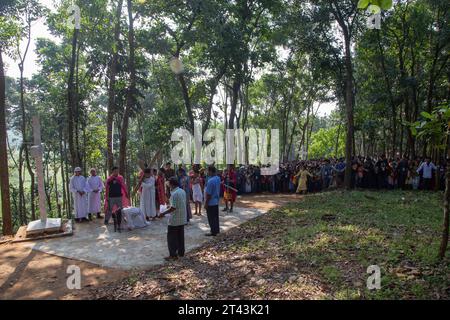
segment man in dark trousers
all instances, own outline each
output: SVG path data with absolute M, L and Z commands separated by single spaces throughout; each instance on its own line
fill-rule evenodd
M 215 166 L 208 166 L 208 174 L 209 178 L 205 189 L 205 207 L 207 214 L 208 222 L 212 231 L 205 235 L 210 236 L 215 236 L 220 233 L 219 218 L 219 203 L 220 193 L 221 179 L 217 174 Z
M 185 253 L 184 227 L 187 223 L 186 198 L 185 191 L 179 187 L 178 179 L 172 176 L 169 180 L 170 190 L 171 188 L 170 207 L 164 212 L 160 213 L 159 217 L 163 217 L 165 215 L 170 213 L 171 215 L 169 219 L 167 238 L 169 252 L 169 256 L 164 259 L 168 261 L 179 259 L 177 257 L 183 257 Z

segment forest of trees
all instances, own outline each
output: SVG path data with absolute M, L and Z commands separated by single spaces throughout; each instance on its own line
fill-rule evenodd
M 54 9 L 45 8 L 36 0 L 1 0 L 0 6 L 0 162 L 2 189 L 3 234 L 8 234 L 37 216 L 37 192 L 33 159 L 29 151 L 32 139 L 31 118 L 39 114 L 42 125 L 47 203 L 50 216 L 67 216 L 71 205 L 68 183 L 74 167 L 79 166 L 86 172 L 93 166 L 104 176 L 113 165 L 118 165 L 130 187 L 135 184 L 137 165 L 140 160 L 156 167 L 169 158 L 171 146 L 170 137 L 174 128 L 184 127 L 193 132 L 195 122 L 200 121 L 204 128 L 280 128 L 281 154 L 284 160 L 302 157 L 306 153 L 309 158 L 320 157 L 388 154 L 391 158 L 404 153 L 411 157 L 429 155 L 437 160 L 446 154 L 446 144 L 432 143 L 433 134 L 416 134 L 416 127 L 424 126 L 436 110 L 447 109 L 450 98 L 449 37 L 449 0 L 358 1 L 354 0 L 147 0 L 56 0 Z M 32 78 L 23 77 L 34 22 L 44 15 L 49 29 L 57 41 L 38 39 L 36 45 L 38 60 Z M 369 29 L 366 22 L 369 14 L 364 8 L 370 3 L 381 6 L 381 29 Z M 81 29 L 75 29 L 67 23 L 71 3 L 81 8 Z M 3 62 L 7 55 L 19 65 L 20 78 L 6 77 Z M 325 103 L 336 103 L 337 109 L 325 118 L 318 115 L 318 108 Z M 171 64 L 182 61 L 184 72 L 173 72 Z M 20 138 L 12 142 L 12 134 Z

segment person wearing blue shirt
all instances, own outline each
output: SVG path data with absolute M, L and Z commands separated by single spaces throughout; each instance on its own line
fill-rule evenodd
M 220 233 L 219 218 L 219 205 L 220 191 L 221 181 L 219 176 L 217 176 L 216 169 L 214 166 L 208 166 L 208 176 L 210 177 L 207 182 L 205 190 L 205 207 L 207 214 L 208 222 L 212 231 L 206 235 L 208 236 L 215 236 Z

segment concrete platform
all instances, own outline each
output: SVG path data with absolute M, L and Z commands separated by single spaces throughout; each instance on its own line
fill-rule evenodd
M 30 236 L 38 234 L 50 233 L 62 231 L 61 229 L 62 227 L 62 219 L 60 218 L 48 218 L 44 220 L 45 221 L 39 220 L 31 221 L 28 225 L 26 231 L 26 232 L 27 237 Z
M 12 243 L 27 242 L 32 242 L 37 240 L 48 239 L 58 238 L 62 237 L 71 236 L 73 233 L 72 225 L 72 221 L 68 220 L 64 220 L 66 221 L 61 222 L 61 226 L 57 229 L 50 230 L 43 232 L 32 234 L 28 234 L 27 230 L 27 226 L 23 226 L 19 228 L 17 232 L 12 241 Z
M 167 231 L 167 220 L 163 219 L 151 223 L 147 228 L 130 231 L 114 232 L 112 223 L 108 226 L 104 226 L 101 220 L 76 224 L 73 237 L 53 239 L 31 242 L 24 244 L 35 250 L 64 257 L 88 262 L 107 267 L 125 269 L 144 269 L 151 266 L 164 263 L 164 259 L 168 254 L 166 235 Z M 185 244 L 187 252 L 212 239 L 204 235 L 210 231 L 205 212 L 202 217 L 195 216 L 185 230 Z M 254 209 L 234 208 L 234 212 L 230 214 L 220 214 L 221 232 L 224 232 L 264 213 L 266 211 Z

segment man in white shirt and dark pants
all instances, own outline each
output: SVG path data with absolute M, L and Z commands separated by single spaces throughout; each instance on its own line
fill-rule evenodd
M 418 172 L 420 175 L 420 171 L 422 171 L 423 185 L 423 189 L 426 190 L 431 190 L 431 186 L 432 176 L 433 170 L 437 169 L 435 165 L 431 162 L 431 160 L 429 157 L 425 158 L 425 162 L 422 162 L 422 163 L 417 170 L 417 174 Z

